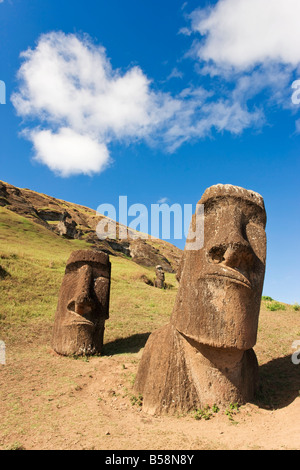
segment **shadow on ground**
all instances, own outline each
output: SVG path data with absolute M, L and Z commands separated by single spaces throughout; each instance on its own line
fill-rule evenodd
M 260 382 L 258 392 L 253 403 L 264 409 L 277 409 L 286 407 L 298 397 L 300 392 L 300 365 L 294 365 L 291 359 L 291 354 L 290 355 L 274 359 L 259 367 L 259 372 Z M 107 356 L 130 353 L 137 353 L 144 347 L 151 333 L 144 333 L 142 334 L 136 334 L 126 338 L 121 338 L 105 344 L 102 355 Z
M 278 358 L 260 366 L 259 371 L 260 381 L 259 390 L 256 396 L 254 403 L 260 407 L 266 409 L 277 409 L 286 407 L 291 403 L 299 396 L 300 388 L 300 365 L 294 365 L 291 359 L 291 355 Z
M 135 353 L 139 352 L 145 345 L 151 333 L 143 333 L 141 334 L 135 334 L 129 337 L 125 338 L 120 338 L 113 341 L 105 344 L 103 348 L 102 355 L 105 356 L 115 355 L 118 354 Z
M 10 275 L 5 269 L 0 266 L 0 279 L 5 279 L 6 277 L 10 277 Z

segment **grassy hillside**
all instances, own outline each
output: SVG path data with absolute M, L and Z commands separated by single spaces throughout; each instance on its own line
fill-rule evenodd
M 81 240 L 113 255 L 127 256 L 139 265 L 151 267 L 162 265 L 165 271 L 172 273 L 176 272 L 182 253 L 180 249 L 165 241 L 150 237 L 146 240 L 140 239 L 140 233 L 128 228 L 127 237 L 124 241 L 124 233 L 119 239 L 120 231 L 119 223 L 114 223 L 106 217 L 98 213 L 93 209 L 35 192 L 31 190 L 18 188 L 0 180 L 0 207 L 4 207 L 10 212 L 26 218 L 27 220 L 45 228 L 57 234 L 67 234 L 69 238 Z M 95 231 L 101 219 L 105 223 L 106 239 L 100 241 Z
M 58 236 L 45 228 L 4 208 L 0 208 L 0 263 L 1 269 L 0 293 L 1 297 L 0 320 L 1 340 L 19 341 L 20 328 L 29 324 L 34 325 L 43 322 L 50 325 L 53 321 L 57 303 L 58 293 L 64 273 L 66 262 L 72 250 L 91 248 L 89 244 L 81 240 L 68 240 Z M 166 273 L 166 281 L 172 287 L 164 292 L 145 284 L 143 276 L 149 279 L 155 279 L 154 268 L 144 268 L 123 257 L 111 256 L 112 269 L 111 307 L 110 313 L 111 321 L 107 322 L 106 337 L 106 342 L 135 335 L 144 335 L 167 321 L 172 309 L 176 292 L 177 281 L 174 274 Z

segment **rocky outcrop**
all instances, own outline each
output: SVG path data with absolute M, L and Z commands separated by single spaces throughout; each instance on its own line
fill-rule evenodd
M 129 237 L 125 240 L 119 237 L 120 226 L 117 222 L 116 236 L 100 241 L 96 232 L 98 222 L 106 217 L 99 215 L 96 211 L 84 206 L 71 203 L 30 190 L 17 188 L 7 183 L 0 181 L 0 206 L 29 219 L 33 222 L 41 225 L 57 234 L 71 239 L 76 238 L 85 240 L 92 248 L 99 249 L 113 256 L 124 256 L 141 265 L 151 267 L 162 266 L 165 272 L 176 272 L 183 252 L 178 248 L 167 242 L 157 239 L 139 239 L 139 233 L 128 228 Z

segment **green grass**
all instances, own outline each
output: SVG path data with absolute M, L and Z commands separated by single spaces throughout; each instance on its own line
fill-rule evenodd
M 279 302 L 272 300 L 274 301 L 269 302 L 266 304 L 266 308 L 271 311 L 282 311 L 286 310 L 286 309 L 285 305 Z
M 40 321 L 49 323 L 53 321 L 58 299 L 58 295 L 65 269 L 66 262 L 71 252 L 78 249 L 85 249 L 90 248 L 89 244 L 81 240 L 69 240 L 62 238 L 41 226 L 4 208 L 0 208 L 0 264 L 1 268 L 0 291 L 1 298 L 0 315 L 0 326 L 2 339 L 10 338 L 15 341 L 18 336 L 15 331 L 30 323 Z M 110 257 L 112 269 L 112 277 L 110 311 L 110 319 L 106 324 L 105 343 L 104 353 L 109 354 L 117 349 L 121 352 L 138 350 L 144 343 L 149 333 L 161 325 L 167 323 L 173 307 L 177 288 L 162 291 L 144 283 L 142 277 L 155 278 L 155 269 L 142 267 L 122 257 Z M 175 286 L 177 285 L 174 274 L 166 273 L 166 281 Z

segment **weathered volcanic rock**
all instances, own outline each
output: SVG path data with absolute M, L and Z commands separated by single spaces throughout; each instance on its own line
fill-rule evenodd
M 80 250 L 72 253 L 67 263 L 65 275 L 61 286 L 53 330 L 52 347 L 58 353 L 65 356 L 74 355 L 87 355 L 100 354 L 102 349 L 105 326 L 105 322 L 109 317 L 110 284 L 111 280 L 111 266 L 108 255 L 102 252 L 90 250 Z
M 150 336 L 145 348 L 136 379 L 135 388 L 144 398 L 144 411 L 151 413 L 176 412 L 184 412 L 214 404 L 227 405 L 231 402 L 243 403 L 252 399 L 257 388 L 258 366 L 253 348 L 256 343 L 259 311 L 264 278 L 266 258 L 266 236 L 265 232 L 266 218 L 263 198 L 252 191 L 229 185 L 217 185 L 207 189 L 198 204 L 204 204 L 204 246 L 198 250 L 190 249 L 194 245 L 188 240 L 185 249 L 179 275 L 180 285 L 170 323 Z M 195 214 L 191 226 L 191 233 L 196 233 L 197 223 Z

